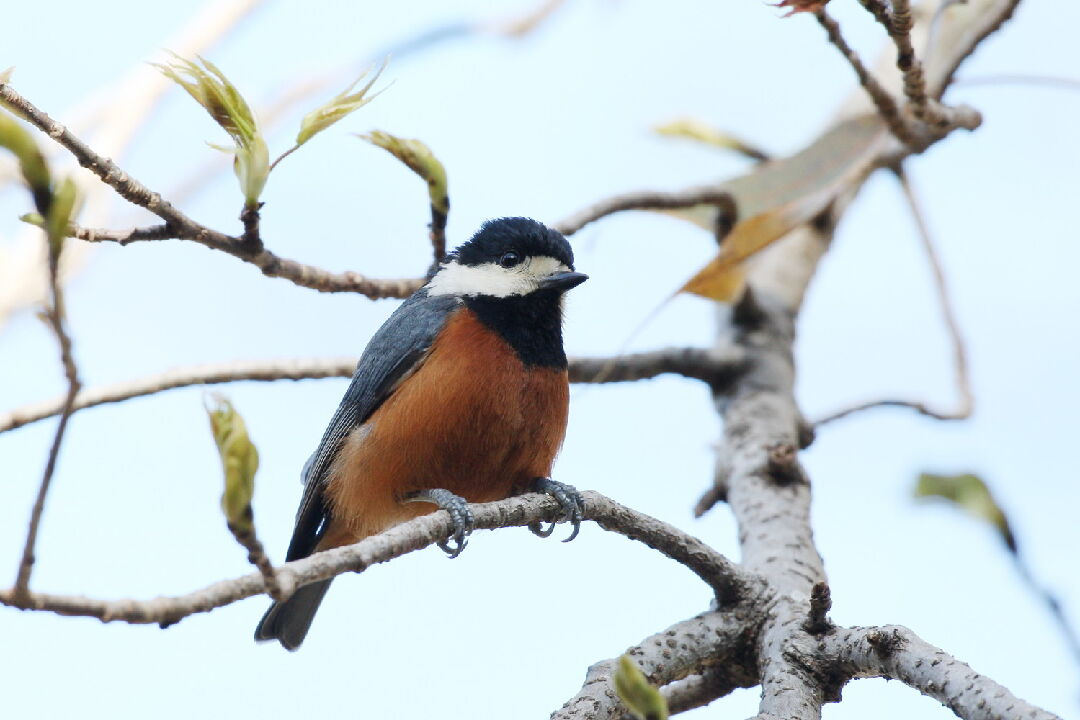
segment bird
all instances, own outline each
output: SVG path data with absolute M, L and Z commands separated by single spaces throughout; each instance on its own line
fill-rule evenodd
M 301 471 L 304 487 L 285 561 L 356 542 L 420 515 L 444 509 L 451 515 L 453 531 L 439 546 L 452 558 L 464 549 L 473 521 L 467 504 L 494 501 L 525 492 L 542 492 L 555 497 L 573 528 L 567 542 L 577 535 L 583 515 L 582 497 L 572 486 L 550 479 L 552 466 L 564 440 L 568 421 L 569 385 L 562 334 L 563 294 L 589 278 L 575 269 L 572 249 L 563 235 L 528 217 L 506 217 L 485 222 L 469 240 L 447 255 L 430 272 L 425 284 L 396 309 L 370 340 L 359 361 L 351 381 L 318 446 Z M 256 628 L 256 641 L 276 640 L 289 651 L 299 648 L 332 581 L 327 579 L 301 587 L 287 599 L 272 604 Z M 532 532 L 547 538 L 556 525 L 530 525 Z

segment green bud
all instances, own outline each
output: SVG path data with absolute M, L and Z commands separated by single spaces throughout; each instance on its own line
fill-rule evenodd
M 43 204 L 47 206 L 51 185 L 51 176 L 44 157 L 29 133 L 23 126 L 6 112 L 0 111 L 0 146 L 12 152 L 19 163 L 20 172 L 35 198 L 35 203 L 40 211 L 44 210 Z
M 446 171 L 443 165 L 433 154 L 429 147 L 420 140 L 399 138 L 381 131 L 374 131 L 368 134 L 358 136 L 369 142 L 388 151 L 421 177 L 428 185 L 431 206 L 443 214 L 449 213 L 449 203 Z
M 622 655 L 618 662 L 618 667 L 614 676 L 614 685 L 616 693 L 634 717 L 640 720 L 667 720 L 669 716 L 667 704 L 660 692 L 650 684 L 644 674 L 627 655 Z
M 254 532 L 251 502 L 254 491 L 254 480 L 259 464 L 258 452 L 250 439 L 243 419 L 235 410 L 227 398 L 215 392 L 210 398 L 212 404 L 207 409 L 213 435 L 221 457 L 224 475 L 224 490 L 221 500 L 221 506 L 229 525 L 240 532 Z
M 72 218 L 75 212 L 78 199 L 78 193 L 76 183 L 69 177 L 65 177 L 53 191 L 52 198 L 44 225 L 51 253 L 54 258 L 58 258 L 62 250 L 64 242 L 68 236 Z

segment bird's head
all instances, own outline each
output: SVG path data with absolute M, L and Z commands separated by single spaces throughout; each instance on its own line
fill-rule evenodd
M 482 296 L 500 298 L 531 295 L 535 293 L 550 294 L 556 298 L 566 291 L 584 282 L 589 276 L 574 271 L 572 249 L 563 235 L 534 220 L 517 217 L 487 221 L 472 238 L 448 255 L 427 285 L 428 295 Z

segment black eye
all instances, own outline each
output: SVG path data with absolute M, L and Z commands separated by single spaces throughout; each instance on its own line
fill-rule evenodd
M 501 256 L 498 262 L 504 268 L 510 268 L 520 263 L 522 259 L 518 253 L 514 251 L 508 251 Z

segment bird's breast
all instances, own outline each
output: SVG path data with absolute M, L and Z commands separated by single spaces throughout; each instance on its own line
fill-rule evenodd
M 508 343 L 466 307 L 456 310 L 435 340 L 426 359 L 363 424 L 347 437 L 330 473 L 327 491 L 334 525 L 346 533 L 332 545 L 357 539 L 409 518 L 435 509 L 424 503 L 399 503 L 409 491 L 442 487 L 475 503 L 497 500 L 524 489 L 534 477 L 548 476 L 565 434 L 568 415 L 568 385 L 566 369 L 526 365 Z

